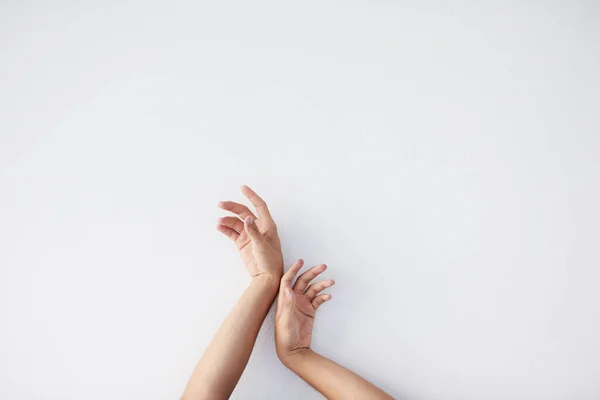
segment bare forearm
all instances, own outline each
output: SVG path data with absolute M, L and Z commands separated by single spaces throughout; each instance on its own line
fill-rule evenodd
M 256 337 L 263 321 L 270 308 L 276 294 L 277 282 L 270 277 L 259 277 L 254 278 L 251 283 L 221 326 L 193 372 L 183 396 L 184 400 L 199 399 L 227 399 L 235 387 L 246 365 L 252 351 Z
M 341 399 L 393 399 L 388 394 L 358 375 L 336 363 L 308 349 L 293 355 L 287 356 L 283 361 L 286 366 L 330 400 Z

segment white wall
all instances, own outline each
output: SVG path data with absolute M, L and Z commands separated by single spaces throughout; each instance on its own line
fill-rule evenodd
M 539 6 L 502 2 L 453 5 L 416 2 L 274 2 L 270 4 L 139 1 L 135 3 L 110 2 L 2 2 L 0 9 L 0 399 L 177 399 L 196 361 L 249 280 L 231 244 L 214 229 L 220 199 L 240 199 L 239 184 L 248 183 L 267 199 L 280 226 L 287 264 L 300 256 L 310 264 L 329 263 L 328 277 L 335 278 L 334 299 L 318 312 L 314 348 L 374 381 L 399 399 L 600 399 L 600 186 L 600 11 L 593 1 L 565 1 Z M 281 365 L 275 357 L 270 314 L 234 399 L 316 399 L 320 396 Z

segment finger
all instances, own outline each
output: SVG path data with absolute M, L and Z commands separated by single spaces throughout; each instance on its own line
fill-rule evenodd
M 294 291 L 300 294 L 304 293 L 305 290 L 311 281 L 317 276 L 326 270 L 327 266 L 324 264 L 314 266 L 299 276 L 294 286 Z
M 281 281 L 280 283 L 281 287 L 286 287 L 286 286 L 291 288 L 291 284 L 294 278 L 304 264 L 304 262 L 302 259 L 298 259 L 288 270 L 282 277 Z
M 252 189 L 245 185 L 243 185 L 241 189 L 243 194 L 245 195 L 256 209 L 260 218 L 264 218 L 272 222 L 274 221 L 271 216 L 268 208 L 265 201 L 255 192 Z
M 323 280 L 318 282 L 317 282 L 309 286 L 304 294 L 310 299 L 312 300 L 316 295 L 327 288 L 331 287 L 335 284 L 335 280 Z
M 219 202 L 218 206 L 223 209 L 232 212 L 236 214 L 240 217 L 245 220 L 249 216 L 253 217 L 254 220 L 257 217 L 244 205 L 230 201 L 223 201 Z
M 241 233 L 244 229 L 244 222 L 237 217 L 233 217 L 229 216 L 227 217 L 222 217 L 218 219 L 218 223 L 219 225 L 223 225 L 233 229 L 234 230 L 239 233 Z
M 316 310 L 324 303 L 332 298 L 332 294 L 323 294 L 315 297 L 311 302 L 312 306 Z
M 224 225 L 218 224 L 217 227 L 218 230 L 233 241 L 235 242 L 239 237 L 239 233 L 230 227 Z
M 247 216 L 244 222 L 244 227 L 246 232 L 252 241 L 252 243 L 256 246 L 255 248 L 260 251 L 264 250 L 265 238 L 259 230 L 254 220 L 251 216 Z

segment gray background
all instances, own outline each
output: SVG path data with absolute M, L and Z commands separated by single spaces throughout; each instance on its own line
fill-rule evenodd
M 239 185 L 248 183 L 267 199 L 280 226 L 287 265 L 300 256 L 309 264 L 328 263 L 326 277 L 336 279 L 332 300 L 317 316 L 314 348 L 372 380 L 400 399 L 600 399 L 600 247 L 600 80 L 600 11 L 594 1 L 531 2 L 264 2 L 2 2 L 0 10 L 0 397 L 4 399 L 177 399 L 196 361 L 249 280 L 232 245 L 214 229 L 220 199 L 240 200 Z M 234 399 L 316 399 L 320 396 L 281 365 L 274 354 L 270 315 Z

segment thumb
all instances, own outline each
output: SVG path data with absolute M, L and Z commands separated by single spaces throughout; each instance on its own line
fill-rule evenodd
M 285 314 L 290 315 L 293 311 L 295 304 L 295 296 L 293 291 L 290 287 L 286 287 L 281 290 L 278 301 L 277 308 L 276 317 L 281 316 L 285 311 Z
M 251 216 L 248 216 L 244 221 L 244 227 L 246 232 L 254 244 L 259 245 L 263 243 L 264 237 L 260 231 L 259 231 L 257 226 L 255 222 Z

